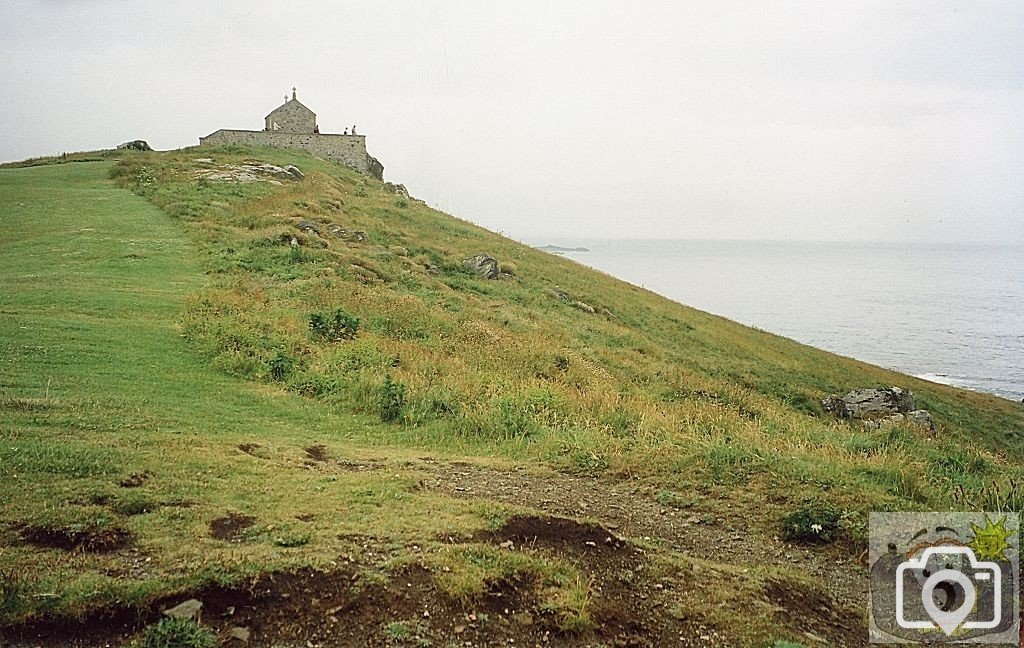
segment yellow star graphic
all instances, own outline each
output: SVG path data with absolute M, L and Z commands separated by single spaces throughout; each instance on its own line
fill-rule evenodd
M 1006 540 L 1015 535 L 1016 531 L 1006 529 L 1006 516 L 1003 516 L 996 524 L 985 514 L 985 525 L 981 527 L 971 522 L 971 529 L 974 534 L 973 538 L 968 544 L 979 560 L 1003 560 L 1008 559 L 1004 552 L 1011 547 Z

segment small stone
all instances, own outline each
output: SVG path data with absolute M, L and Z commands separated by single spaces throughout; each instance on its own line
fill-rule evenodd
M 248 628 L 235 626 L 231 628 L 228 634 L 228 639 L 236 640 L 245 643 L 249 641 L 251 634 Z
M 178 605 L 163 611 L 165 615 L 172 618 L 193 620 L 198 614 L 203 605 L 202 602 L 196 599 L 189 599 Z
M 511 549 L 515 546 L 512 540 L 507 540 L 499 544 L 500 549 L 501 548 L 507 549 Z

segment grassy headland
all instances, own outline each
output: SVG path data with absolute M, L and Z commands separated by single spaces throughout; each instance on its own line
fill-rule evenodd
M 320 587 L 342 574 L 352 608 L 387 601 L 375 616 L 354 614 L 361 641 L 402 642 L 516 638 L 598 644 L 629 637 L 713 637 L 724 645 L 768 646 L 778 639 L 859 645 L 857 560 L 868 510 L 1019 509 L 1024 407 L 996 397 L 936 385 L 814 349 L 701 312 L 440 213 L 378 181 L 300 152 L 228 147 L 159 153 L 118 152 L 119 160 L 0 169 L 0 217 L 5 233 L 0 331 L 0 625 L 19 637 L 62 619 L 86 619 L 75 632 L 130 634 L 181 593 L 239 592 L 271 574 L 302 574 Z M 870 430 L 825 416 L 817 402 L 825 395 L 876 384 L 909 387 L 939 426 L 933 434 L 906 425 Z M 800 510 L 838 512 L 842 542 L 802 552 L 803 562 L 751 552 L 752 545 L 788 548 L 777 539 L 780 517 Z M 298 165 L 305 178 L 239 183 L 203 174 L 254 161 Z M 255 642 L 304 645 L 315 630 L 268 620 Z M 496 257 L 509 275 L 491 281 L 466 272 L 461 260 L 482 252 Z M 435 612 L 431 617 L 385 594 L 405 580 Z M 626 537 L 605 552 L 602 540 L 613 527 Z M 665 516 L 665 523 L 639 520 L 619 508 Z M 550 543 L 538 542 L 537 524 L 555 524 Z M 115 624 L 100 624 L 102 612 L 124 611 Z M 811 609 L 806 600 L 822 600 L 833 616 Z M 847 585 L 851 596 L 835 595 L 834 582 Z M 522 612 L 531 622 L 498 622 Z M 704 590 L 686 584 L 700 572 Z

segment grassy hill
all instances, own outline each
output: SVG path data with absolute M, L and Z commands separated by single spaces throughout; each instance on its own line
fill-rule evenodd
M 29 645 L 136 641 L 164 608 L 194 596 L 205 603 L 202 626 L 226 638 L 232 627 L 251 631 L 250 645 L 488 645 L 515 640 L 517 644 L 622 645 L 677 642 L 686 645 L 862 645 L 865 636 L 863 543 L 867 510 L 1019 509 L 1024 407 L 1002 399 L 933 384 L 820 351 L 701 312 L 431 209 L 394 187 L 296 151 L 206 147 L 166 153 L 119 152 L 66 158 L 67 163 L 0 169 L 0 217 L 6 237 L 0 271 L 0 638 Z M 869 430 L 822 413 L 823 396 L 877 384 L 909 387 L 938 424 L 933 434 L 908 425 Z M 780 518 L 795 513 L 838 522 L 836 543 L 807 546 L 780 539 Z M 505 274 L 490 280 L 464 270 L 462 260 L 482 252 L 497 258 Z M 262 164 L 299 166 L 301 181 L 275 172 Z

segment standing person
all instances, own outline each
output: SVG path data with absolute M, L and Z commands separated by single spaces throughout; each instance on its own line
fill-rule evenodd
M 354 135 L 356 134 L 356 127 L 357 126 L 353 125 L 351 130 L 351 134 Z

